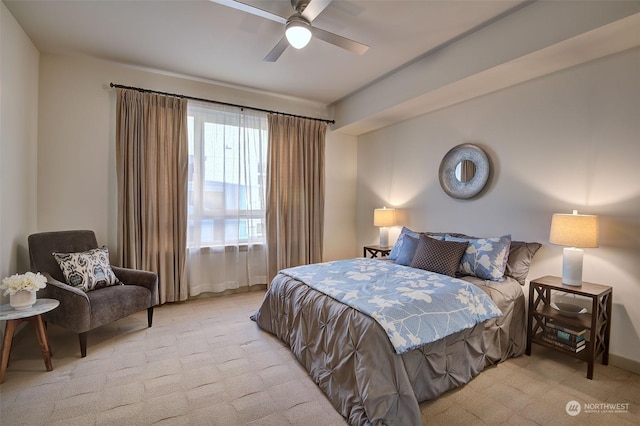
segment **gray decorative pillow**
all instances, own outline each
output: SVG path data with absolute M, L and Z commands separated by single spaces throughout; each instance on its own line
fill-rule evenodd
M 110 266 L 107 246 L 101 247 L 84 252 L 72 253 L 62 253 L 54 252 L 53 255 L 60 267 L 67 283 L 72 286 L 81 289 L 86 292 L 120 283 Z
M 455 276 L 457 270 L 460 264 L 460 260 L 468 245 L 468 242 L 443 241 L 431 238 L 423 234 L 420 236 L 417 248 L 413 259 L 411 263 L 411 267 L 422 269 L 429 271 L 451 276 Z
M 505 271 L 505 275 L 510 276 L 517 280 L 521 285 L 525 285 L 526 279 L 532 259 L 541 246 L 541 243 L 534 242 L 512 241 Z

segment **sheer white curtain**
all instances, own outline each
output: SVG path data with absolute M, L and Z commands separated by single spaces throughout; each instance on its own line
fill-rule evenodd
M 188 128 L 189 158 L 188 186 L 187 275 L 190 297 L 204 292 L 218 293 L 243 287 L 267 283 L 266 264 L 265 194 L 268 133 L 266 113 L 213 104 L 188 101 Z

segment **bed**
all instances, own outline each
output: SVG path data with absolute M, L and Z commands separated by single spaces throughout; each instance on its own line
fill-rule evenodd
M 475 261 L 481 257 L 482 240 L 473 250 L 468 248 L 455 262 L 457 279 L 407 264 L 399 258 L 400 248 L 393 261 L 386 261 L 361 258 L 327 263 L 283 270 L 272 281 L 261 306 L 251 318 L 263 329 L 274 334 L 286 344 L 336 409 L 353 425 L 377 424 L 400 425 L 415 425 L 421 423 L 419 403 L 436 397 L 449 390 L 467 383 L 487 366 L 523 354 L 526 342 L 525 325 L 525 303 L 522 288 L 531 259 L 540 245 L 536 243 L 512 242 L 509 235 L 509 244 L 503 254 L 496 253 L 496 260 L 502 255 L 502 277 L 490 279 L 463 273 L 464 258 L 472 250 Z M 362 271 L 383 270 L 382 275 L 373 275 L 367 280 L 361 277 L 365 301 L 378 300 L 378 296 L 369 294 L 373 287 L 387 287 L 379 283 L 401 279 L 397 276 L 414 276 L 429 289 L 427 299 L 436 298 L 435 288 L 455 286 L 458 300 L 461 293 L 475 292 L 475 300 L 486 299 L 480 307 L 488 316 L 470 325 L 462 322 L 454 328 L 448 312 L 445 323 L 451 330 L 439 336 L 440 331 L 426 330 L 430 340 L 418 340 L 411 332 L 430 328 L 423 323 L 411 330 L 409 338 L 396 338 L 391 334 L 387 316 L 380 314 L 378 307 L 386 304 L 379 301 L 371 313 L 354 304 L 344 293 L 354 294 L 342 288 L 348 268 L 358 268 Z M 459 234 L 438 234 L 416 233 L 403 229 L 396 246 L 413 242 L 405 235 L 417 235 L 420 244 L 424 240 L 466 239 L 469 247 L 481 240 Z M 413 248 L 414 254 L 424 252 L 422 245 L 405 247 L 405 251 Z M 398 341 L 410 342 L 399 348 Z

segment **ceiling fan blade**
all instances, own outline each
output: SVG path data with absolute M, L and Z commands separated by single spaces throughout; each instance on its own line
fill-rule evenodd
M 330 32 L 314 27 L 313 26 L 312 33 L 313 31 L 313 36 L 324 41 L 342 48 L 356 54 L 361 55 L 368 50 L 369 46 L 363 44 L 346 38 Z
M 289 43 L 285 36 L 283 36 L 273 49 L 266 55 L 263 61 L 268 62 L 275 62 L 281 55 L 289 45 Z
M 209 0 L 215 3 L 226 6 L 248 13 L 274 21 L 284 25 L 287 23 L 287 18 L 277 15 L 273 13 L 251 5 L 237 1 L 233 0 Z
M 311 0 L 302 13 L 303 16 L 311 22 L 333 1 L 331 0 Z

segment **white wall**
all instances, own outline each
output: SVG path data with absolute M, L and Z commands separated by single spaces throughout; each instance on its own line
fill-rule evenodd
M 39 53 L 4 4 L 0 2 L 0 98 L 0 279 L 13 274 L 27 271 L 29 267 L 27 236 L 36 230 L 37 202 L 36 198 L 37 160 L 37 137 L 38 73 Z M 1 296 L 0 303 L 7 303 L 8 297 Z
M 96 60 L 43 54 L 41 58 L 40 84 L 38 158 L 40 172 L 38 176 L 38 229 L 42 231 L 85 228 L 94 230 L 100 244 L 107 244 L 115 253 L 117 234 L 117 183 L 115 169 L 115 91 L 108 87 L 110 82 L 281 111 L 310 116 L 327 118 L 327 109 L 321 105 L 289 98 L 258 93 L 171 76 Z M 325 232 L 332 237 L 324 251 L 327 258 L 345 257 L 345 246 L 352 250 L 355 237 L 355 173 L 356 139 L 327 132 L 327 170 L 326 209 L 328 216 Z M 346 205 L 351 209 L 348 216 L 338 210 Z
M 402 223 L 416 230 L 455 231 L 480 236 L 495 236 L 510 232 L 514 239 L 539 242 L 545 244 L 534 260 L 529 279 L 544 275 L 561 275 L 562 248 L 548 243 L 551 214 L 576 209 L 583 213 L 599 214 L 601 223 L 600 248 L 585 250 L 583 280 L 614 286 L 611 354 L 640 363 L 640 192 L 640 83 L 640 49 L 637 48 L 546 76 L 361 136 L 358 143 L 357 246 L 377 242 L 377 229 L 372 226 L 372 209 L 385 205 L 401 209 Z M 448 197 L 439 186 L 438 175 L 439 162 L 450 148 L 465 142 L 477 143 L 486 151 L 491 160 L 493 169 L 487 189 L 481 196 L 471 200 L 456 200 Z

